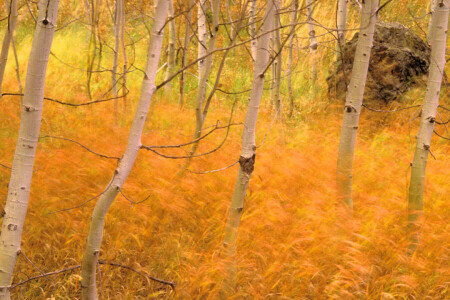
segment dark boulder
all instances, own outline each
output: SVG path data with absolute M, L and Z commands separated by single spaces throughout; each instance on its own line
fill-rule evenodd
M 368 74 L 364 96 L 364 101 L 383 101 L 388 104 L 391 101 L 398 100 L 409 88 L 417 83 L 417 79 L 427 74 L 430 62 L 430 48 L 425 42 L 406 27 L 398 23 L 388 23 L 378 22 L 376 27 Z M 358 38 L 357 32 L 352 39 L 343 46 L 343 55 L 342 60 L 335 63 L 333 72 L 327 79 L 329 93 L 331 97 L 336 97 L 339 99 L 345 99 L 346 86 L 350 80 L 354 55 Z

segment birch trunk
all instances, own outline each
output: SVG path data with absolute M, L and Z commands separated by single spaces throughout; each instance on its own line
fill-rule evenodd
M 165 76 L 165 80 L 169 79 L 171 75 L 175 72 L 176 38 L 176 26 L 174 16 L 175 16 L 174 11 L 173 0 L 169 1 L 169 31 L 168 52 L 168 56 L 167 67 Z M 169 92 L 171 90 L 172 82 L 171 80 L 164 86 L 165 92 Z
M 288 117 L 292 117 L 294 109 L 294 96 L 292 84 L 292 75 L 293 55 L 293 51 L 295 35 L 295 29 L 294 27 L 296 23 L 297 17 L 298 4 L 298 0 L 292 0 L 291 9 L 292 10 L 290 15 L 291 19 L 290 18 L 291 31 L 293 27 L 293 34 L 290 35 L 289 41 L 287 71 L 287 82 L 289 97 L 290 104 L 289 107 L 289 112 Z
M 39 13 L 28 65 L 19 133 L 14 156 L 6 203 L 5 205 L 0 240 L 0 299 L 10 299 L 10 287 L 17 256 L 20 252 L 21 237 L 28 206 L 33 168 L 42 115 L 46 71 L 56 23 L 59 0 L 44 0 L 39 2 Z
M 130 172 L 135 161 L 141 145 L 141 136 L 153 94 L 156 89 L 155 84 L 156 73 L 162 45 L 163 35 L 163 29 L 166 18 L 170 0 L 159 0 L 156 6 L 154 22 L 148 51 L 147 64 L 141 90 L 141 94 L 137 108 L 130 131 L 126 150 L 121 159 L 118 167 L 115 171 L 113 177 L 95 206 L 91 219 L 91 223 L 87 240 L 87 244 L 82 265 L 82 299 L 86 300 L 97 299 L 96 278 L 96 269 L 98 258 L 103 236 L 103 232 L 106 214 L 110 206 L 118 194 Z
M 426 169 L 428 154 L 430 150 L 431 139 L 433 134 L 437 110 L 439 103 L 439 97 L 445 63 L 445 57 L 450 0 L 440 0 L 435 7 L 434 13 L 432 15 L 432 21 L 433 25 L 432 29 L 431 56 L 427 88 L 422 109 L 420 127 L 416 139 L 416 146 L 413 160 L 411 166 L 411 177 L 409 190 L 408 215 L 408 219 L 413 228 L 414 222 L 421 216 L 423 208 L 423 199 Z
M 198 23 L 198 58 L 203 57 L 207 54 L 207 37 L 206 18 L 205 13 L 207 2 L 207 0 L 200 0 L 197 5 L 198 5 L 198 11 L 197 15 Z M 203 70 L 205 63 L 205 59 L 200 59 L 198 63 L 198 73 L 201 74 Z
M 257 42 L 255 36 L 256 38 L 256 0 L 249 0 L 249 23 L 250 37 L 252 38 L 251 45 L 252 58 L 255 60 L 256 56 L 257 45 L 256 44 Z
M 203 106 L 206 94 L 207 83 L 209 75 L 211 70 L 213 58 L 213 54 L 209 54 L 205 59 L 203 66 L 198 70 L 200 71 L 198 91 L 197 90 L 196 106 L 195 110 L 196 114 L 196 127 L 193 139 L 198 139 L 201 135 L 206 115 L 203 114 Z M 220 0 L 212 0 L 212 18 L 211 35 L 209 39 L 205 55 L 214 51 L 219 28 Z M 190 150 L 190 156 L 194 155 L 198 147 L 198 141 L 193 144 Z M 185 165 L 183 169 L 186 169 L 190 163 L 191 159 L 188 158 Z
M 337 32 L 336 51 L 337 55 L 336 56 L 339 61 L 342 56 L 342 52 L 341 54 L 344 44 L 345 46 L 345 35 L 347 16 L 347 6 L 348 0 L 338 0 L 337 17 Z
M 0 99 L 2 94 L 2 86 L 4 75 L 5 70 L 7 62 L 9 50 L 15 27 L 18 14 L 17 9 L 17 0 L 13 0 L 9 1 L 5 1 L 5 5 L 7 10 L 8 19 L 7 27 L 3 41 L 2 47 L 0 55 Z
M 308 31 L 308 32 L 310 43 L 309 50 L 310 48 L 310 77 L 311 87 L 313 87 L 317 78 L 317 72 L 315 62 L 315 53 L 317 49 L 318 45 L 316 40 L 316 36 L 314 26 L 313 20 L 312 16 L 313 12 L 312 0 L 306 0 L 307 15 Z
M 433 25 L 434 19 L 433 21 L 433 16 L 435 9 L 436 6 L 438 2 L 438 0 L 430 0 L 429 4 L 430 16 L 429 25 L 428 23 L 427 41 L 430 45 L 431 44 L 433 36 Z
M 118 99 L 117 76 L 118 62 L 120 42 L 120 36 L 122 16 L 122 11 L 121 13 L 122 8 L 123 0 L 116 0 L 115 4 L 114 25 L 114 35 L 115 39 L 114 50 L 113 62 L 112 75 L 112 85 L 114 97 L 115 97 L 114 102 L 114 114 L 117 122 L 118 114 L 118 103 L 119 99 Z
M 124 0 L 120 0 L 122 3 L 121 16 L 121 22 L 120 35 L 122 52 L 123 60 L 123 66 L 122 73 L 123 71 L 122 80 L 122 89 L 123 107 L 123 111 L 124 115 L 126 114 L 127 110 L 127 100 L 126 96 L 127 92 L 127 80 L 128 62 L 126 50 L 125 37 L 125 2 Z
M 267 1 L 267 4 L 263 23 L 260 29 L 260 35 L 257 41 L 257 48 L 252 87 L 243 130 L 241 155 L 239 161 L 240 165 L 226 225 L 224 240 L 224 247 L 228 250 L 231 255 L 234 255 L 236 248 L 236 242 L 239 224 L 243 210 L 243 206 L 249 181 L 254 168 L 256 147 L 255 138 L 256 123 L 262 94 L 264 85 L 265 75 L 263 72 L 265 71 L 269 60 L 269 47 L 270 31 L 273 25 L 275 9 L 273 1 Z
M 181 69 L 182 69 L 186 66 L 188 57 L 189 44 L 190 40 L 190 31 L 191 27 L 192 11 L 194 3 L 194 0 L 189 0 L 187 17 L 186 18 L 186 26 L 183 46 L 182 57 L 182 62 Z M 182 108 L 184 104 L 184 100 L 185 80 L 185 71 L 182 71 L 180 75 L 180 93 L 179 104 L 180 108 Z
M 356 136 L 366 80 L 373 42 L 373 38 L 376 20 L 376 12 L 379 0 L 367 0 L 363 3 L 360 29 L 353 65 L 352 73 L 347 92 L 342 126 L 341 131 L 337 165 L 337 177 L 338 199 L 345 202 L 352 211 L 353 206 L 352 195 L 352 174 L 354 155 Z

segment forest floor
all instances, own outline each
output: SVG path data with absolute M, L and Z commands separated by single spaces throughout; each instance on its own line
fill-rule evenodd
M 336 213 L 334 176 L 342 109 L 340 105 L 327 105 L 322 112 L 298 113 L 290 120 L 274 124 L 270 110 L 263 110 L 258 123 L 257 143 L 262 145 L 258 148 L 255 169 L 251 180 L 239 233 L 236 261 L 237 275 L 236 299 L 389 299 L 394 298 L 449 299 L 450 269 L 450 211 L 448 203 L 450 192 L 450 147 L 448 141 L 435 137 L 427 170 L 424 219 L 419 248 L 413 256 L 407 256 L 406 216 L 409 167 L 415 144 L 410 120 L 416 112 L 408 111 L 391 114 L 363 113 L 357 141 L 354 176 L 354 218 L 341 220 Z M 142 151 L 122 192 L 131 201 L 147 200 L 140 204 L 133 204 L 120 195 L 108 212 L 101 259 L 129 266 L 155 277 L 178 283 L 175 289 L 150 281 L 136 273 L 113 266 L 101 266 L 100 290 L 104 299 L 148 299 L 152 297 L 184 299 L 218 299 L 228 264 L 220 255 L 225 222 L 237 172 L 237 166 L 216 173 L 196 174 L 188 172 L 180 179 L 176 176 L 184 161 L 168 159 Z M 78 208 L 56 213 L 52 212 L 79 205 L 102 192 L 112 176 L 117 161 L 99 157 L 70 142 L 49 138 L 40 140 L 35 164 L 30 203 L 23 238 L 23 252 L 35 265 L 30 264 L 22 255 L 19 259 L 14 283 L 39 274 L 78 265 L 81 261 L 94 200 Z M 102 154 L 120 157 L 124 149 L 128 130 L 127 122 L 116 125 L 110 110 L 113 103 L 87 107 L 72 108 L 46 101 L 40 136 L 51 135 L 73 139 Z M 143 138 L 143 144 L 152 145 L 176 144 L 188 141 L 194 127 L 192 110 L 179 111 L 178 106 L 161 98 L 154 103 Z M 73 299 L 79 297 L 80 285 L 79 270 L 33 281 L 15 288 L 16 299 Z M 19 122 L 18 98 L 4 97 L 0 105 L 1 163 L 11 166 Z M 239 157 L 241 126 L 233 126 L 223 147 L 213 154 L 193 160 L 190 170 L 203 171 L 221 168 L 231 164 Z M 222 129 L 215 132 L 200 143 L 200 153 L 214 148 L 224 140 L 226 131 Z M 219 120 L 223 126 L 229 121 L 230 107 L 217 105 L 208 118 L 211 127 Z M 6 198 L 9 169 L 0 166 L 0 196 Z M 239 108 L 232 121 L 241 122 L 245 112 Z M 170 155 L 183 155 L 183 150 L 163 152 Z

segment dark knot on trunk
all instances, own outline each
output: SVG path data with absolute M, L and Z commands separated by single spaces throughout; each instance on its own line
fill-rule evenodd
M 241 156 L 240 155 L 239 162 L 240 166 L 242 170 L 245 174 L 250 175 L 253 171 L 254 170 L 255 156 L 257 155 L 253 154 L 253 156 L 248 158 Z

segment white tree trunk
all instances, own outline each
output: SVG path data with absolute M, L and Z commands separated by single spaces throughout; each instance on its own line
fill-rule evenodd
M 249 28 L 250 32 L 249 32 L 251 39 L 252 37 L 251 46 L 252 57 L 254 61 L 256 57 L 256 44 L 257 42 L 255 36 L 256 38 L 256 0 L 249 0 L 250 3 L 249 8 L 249 24 L 250 22 Z
M 315 53 L 317 49 L 318 45 L 316 40 L 316 36 L 314 26 L 313 17 L 312 19 L 313 11 L 313 1 L 311 0 L 306 0 L 307 15 L 308 31 L 309 38 L 310 44 L 309 48 L 310 50 L 310 75 L 311 87 L 314 85 L 317 78 L 317 72 L 315 62 Z
M 9 50 L 15 27 L 18 14 L 17 9 L 17 0 L 12 0 L 10 1 L 5 1 L 5 4 L 8 16 L 7 25 L 0 55 L 0 99 L 2 94 L 2 86 L 4 75 L 5 70 L 7 62 Z
M 295 29 L 294 27 L 296 23 L 297 17 L 298 4 L 298 0 L 292 0 L 290 17 L 291 17 L 290 21 L 291 29 L 293 32 L 290 37 L 289 40 L 287 72 L 287 83 L 290 103 L 289 110 L 289 117 L 291 117 L 293 113 L 294 109 L 294 96 L 292 84 L 292 75 L 293 55 L 293 51 L 295 35 Z
M 173 74 L 174 74 L 175 70 L 176 40 L 176 26 L 174 17 L 175 15 L 174 11 L 173 0 L 171 0 L 169 4 L 169 18 L 172 18 L 169 22 L 169 32 L 168 51 L 168 55 L 167 68 L 165 76 L 165 80 L 169 79 Z M 166 92 L 170 91 L 172 83 L 172 81 L 167 82 L 167 83 L 164 88 Z
M 199 0 L 197 4 L 198 6 L 197 18 L 198 30 L 198 58 L 203 57 L 207 54 L 207 37 L 206 18 L 205 14 L 207 6 L 207 0 Z M 205 64 L 205 59 L 200 59 L 198 63 L 198 73 L 201 74 Z
M 445 64 L 445 58 L 447 34 L 450 0 L 440 0 L 436 5 L 432 18 L 433 28 L 432 26 L 431 56 L 427 88 L 421 114 L 421 119 L 419 131 L 417 135 L 416 146 L 413 160 L 411 166 L 411 178 L 409 190 L 409 203 L 408 207 L 409 215 L 409 222 L 414 223 L 422 213 L 423 207 L 423 198 L 427 160 L 435 124 L 437 110 L 439 103 L 439 96 Z
M 373 38 L 376 20 L 376 11 L 378 7 L 378 0 L 366 0 L 363 4 L 360 30 L 353 65 L 352 73 L 346 96 L 345 106 L 339 148 L 337 166 L 337 177 L 338 199 L 345 202 L 352 210 L 353 205 L 352 196 L 352 174 L 354 155 L 356 136 L 366 80 L 373 42 Z
M 191 23 L 192 15 L 192 11 L 194 3 L 194 0 L 189 0 L 188 7 L 188 12 L 186 18 L 186 26 L 183 46 L 182 57 L 182 62 L 181 69 L 182 69 L 186 66 L 188 57 L 189 46 L 190 38 Z M 180 79 L 180 89 L 179 104 L 180 108 L 182 108 L 184 104 L 184 100 L 185 78 L 185 72 L 181 70 Z
M 239 161 L 240 165 L 226 225 L 224 240 L 224 245 L 232 256 L 235 252 L 236 246 L 236 241 L 240 219 L 243 211 L 243 206 L 249 181 L 254 168 L 256 146 L 255 139 L 256 123 L 262 94 L 264 85 L 265 75 L 263 72 L 265 71 L 269 60 L 269 47 L 270 31 L 273 25 L 275 9 L 273 1 L 267 1 L 267 4 L 263 23 L 260 29 L 260 35 L 257 40 L 257 48 L 252 87 L 243 130 L 241 155 Z
M 147 60 L 147 64 L 141 90 L 141 94 L 130 132 L 126 149 L 117 169 L 115 170 L 113 178 L 96 204 L 92 215 L 88 238 L 82 266 L 82 299 L 87 300 L 97 299 L 96 278 L 96 268 L 103 235 L 104 224 L 107 211 L 122 187 L 132 168 L 135 161 L 141 145 L 141 136 L 153 94 L 156 89 L 155 84 L 156 73 L 160 56 L 163 38 L 163 28 L 166 18 L 170 0 L 159 0 L 156 6 L 154 22 L 152 29 L 152 34 L 149 45 Z
M 342 49 L 345 44 L 345 39 L 347 15 L 347 6 L 348 0 L 338 0 L 337 21 L 337 37 L 336 46 L 337 60 L 339 60 L 341 56 Z
M 6 203 L 3 214 L 2 228 L 0 238 L 0 299 L 10 299 L 9 289 L 17 257 L 20 252 L 21 237 L 28 206 L 33 168 L 42 115 L 45 80 L 46 70 L 56 24 L 59 0 L 44 0 L 39 2 L 39 14 L 28 64 L 27 73 L 19 133 L 14 156 Z
M 433 22 L 434 22 L 433 18 L 433 14 L 436 6 L 438 2 L 438 0 L 429 0 L 430 19 L 429 20 L 427 36 L 427 41 L 430 45 L 431 44 L 433 36 L 432 37 L 433 31 Z

